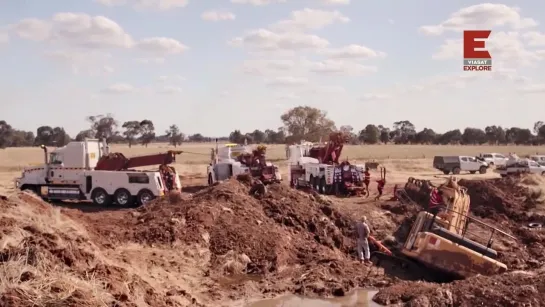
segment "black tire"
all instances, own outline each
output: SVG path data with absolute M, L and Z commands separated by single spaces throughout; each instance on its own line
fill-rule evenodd
M 127 189 L 121 188 L 114 193 L 114 202 L 118 205 L 123 207 L 127 207 L 135 205 L 134 204 L 134 198 Z
M 314 182 L 315 180 L 313 175 L 310 175 L 309 180 L 309 184 L 311 189 L 314 189 Z
M 501 174 L 499 175 L 503 178 L 507 177 L 507 174 Z
M 142 189 L 137 195 L 136 202 L 138 206 L 144 205 L 146 203 L 155 199 L 155 197 L 151 191 L 147 189 Z
M 452 171 L 452 173 L 456 175 L 460 174 L 461 169 L 459 167 L 455 167 Z
M 323 178 L 320 178 L 319 183 L 319 193 L 322 194 L 326 194 L 326 181 L 325 177 L 321 177 Z
M 450 173 L 450 170 L 443 170 L 443 172 L 446 176 L 447 175 Z
M 490 162 L 489 165 L 489 166 L 493 167 L 494 166 L 494 162 Z
M 208 177 L 208 185 L 211 186 L 213 185 L 213 181 L 212 174 L 209 174 Z
M 486 174 L 487 170 L 487 167 L 483 166 L 482 165 L 479 169 L 479 173 L 482 174 Z
M 111 196 L 107 194 L 107 193 L 104 189 L 100 188 L 95 188 L 92 193 L 91 198 L 94 204 L 98 206 L 107 206 L 111 205 L 112 201 L 112 200 Z
M 477 172 L 475 171 L 470 171 L 470 174 L 475 174 Z

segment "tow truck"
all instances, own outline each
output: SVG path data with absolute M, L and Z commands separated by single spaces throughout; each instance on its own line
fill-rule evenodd
M 290 186 L 294 188 L 309 188 L 321 194 L 340 195 L 361 195 L 365 189 L 363 184 L 365 165 L 352 165 L 347 161 L 339 162 L 344 144 L 348 141 L 347 136 L 340 132 L 330 133 L 329 140 L 326 144 L 316 144 L 309 149 L 304 145 L 294 145 L 290 146 L 288 163 L 289 163 Z
M 231 144 L 226 144 L 220 148 L 216 142 L 216 148 L 212 150 L 212 160 L 207 169 L 208 184 L 212 185 L 216 183 L 239 175 L 248 174 L 253 178 L 258 179 L 264 184 L 278 183 L 282 180 L 281 175 L 277 166 L 266 160 L 266 147 L 262 145 L 257 146 L 253 151 L 249 145 Z
M 139 156 L 128 158 L 120 153 L 110 153 L 106 142 L 95 139 L 86 139 L 81 142 L 72 142 L 49 153 L 47 147 L 40 146 L 44 152 L 44 165 L 28 167 L 23 170 L 21 177 L 15 179 L 15 185 L 17 189 L 29 191 L 48 201 L 62 201 L 66 200 L 81 201 L 91 200 L 95 205 L 106 206 L 114 204 L 121 206 L 141 205 L 165 194 L 170 190 L 181 190 L 181 182 L 175 169 L 167 164 L 175 163 L 175 156 L 181 152 L 169 151 L 165 153 Z M 132 168 L 159 165 L 160 170 L 140 171 Z

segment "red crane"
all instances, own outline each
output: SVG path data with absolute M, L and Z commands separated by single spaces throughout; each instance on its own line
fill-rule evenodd
M 100 158 L 96 165 L 95 170 L 99 170 L 118 171 L 126 170 L 131 168 L 148 166 L 157 165 L 165 165 L 173 163 L 176 161 L 176 155 L 181 154 L 183 151 L 167 151 L 166 153 L 162 153 L 138 156 L 128 158 L 121 153 L 112 153 L 104 156 Z

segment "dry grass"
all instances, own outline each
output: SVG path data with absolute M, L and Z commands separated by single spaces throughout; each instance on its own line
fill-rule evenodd
M 436 155 L 475 155 L 481 152 L 499 152 L 503 153 L 514 152 L 521 156 L 539 153 L 545 153 L 545 147 L 525 146 L 442 146 L 420 145 L 348 145 L 343 152 L 343 157 L 352 160 L 361 160 L 410 159 L 421 159 L 430 158 Z M 40 164 L 43 160 L 43 153 L 39 148 L 33 147 L 25 148 L 8 148 L 0 151 L 0 171 L 17 171 L 26 166 Z M 188 165 L 196 164 L 201 165 L 210 162 L 210 149 L 215 145 L 211 144 L 185 144 L 177 148 L 185 152 L 178 159 L 177 164 Z M 166 151 L 175 148 L 166 144 L 151 144 L 149 147 L 135 146 L 131 148 L 125 145 L 113 145 L 111 150 L 120 152 L 128 156 L 132 156 Z M 270 161 L 281 161 L 285 159 L 285 145 L 268 145 L 268 155 Z
M 12 301 L 7 305 L 24 306 L 108 306 L 114 298 L 106 292 L 104 283 L 91 276 L 84 276 L 78 275 L 47 250 L 46 244 L 50 243 L 58 250 L 82 250 L 87 253 L 94 254 L 95 247 L 89 243 L 80 243 L 89 241 L 85 230 L 79 225 L 70 220 L 63 217 L 58 208 L 56 209 L 29 195 L 20 194 L 11 196 L 8 203 L 3 203 L 0 215 L 0 225 L 3 229 L 3 234 L 0 238 L 0 292 L 4 300 Z M 48 242 L 35 234 L 43 234 L 52 241 Z M 66 234 L 63 238 L 60 234 Z
M 415 176 L 419 173 L 427 174 L 434 171 L 431 164 L 432 157 L 436 155 L 475 155 L 482 152 L 496 152 L 505 153 L 514 152 L 521 156 L 539 153 L 545 154 L 545 147 L 527 146 L 442 146 L 420 145 L 348 145 L 343 152 L 342 159 L 347 158 L 351 161 L 359 162 L 376 161 L 385 164 L 392 172 L 398 172 L 401 177 Z M 43 163 L 43 152 L 38 148 L 10 148 L 0 151 L 0 193 L 11 189 L 13 178 L 19 175 L 22 168 Z M 179 156 L 174 166 L 183 176 L 186 184 L 191 180 L 197 179 L 201 180 L 206 177 L 206 166 L 210 161 L 210 151 L 214 144 L 195 144 L 187 143 L 176 149 L 186 152 Z M 152 144 L 148 147 L 136 146 L 130 148 L 126 145 L 113 145 L 111 150 L 121 152 L 128 156 L 156 153 L 174 149 L 174 147 L 167 144 Z M 283 173 L 287 172 L 285 160 L 285 145 L 269 145 L 267 154 L 270 160 L 280 166 Z

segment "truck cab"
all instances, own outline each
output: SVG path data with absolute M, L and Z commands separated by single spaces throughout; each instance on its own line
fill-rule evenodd
M 460 174 L 461 171 L 465 171 L 474 174 L 478 171 L 481 174 L 485 174 L 489 166 L 487 162 L 480 160 L 475 157 L 471 156 L 435 156 L 433 162 L 433 167 L 441 171 L 446 175 L 451 173 L 456 174 Z
M 504 166 L 497 167 L 495 171 L 497 173 L 504 177 L 511 175 L 521 174 L 525 173 L 529 173 L 543 175 L 545 176 L 545 166 L 541 165 L 537 162 L 531 159 L 520 159 L 516 160 L 510 160 L 509 163 Z

